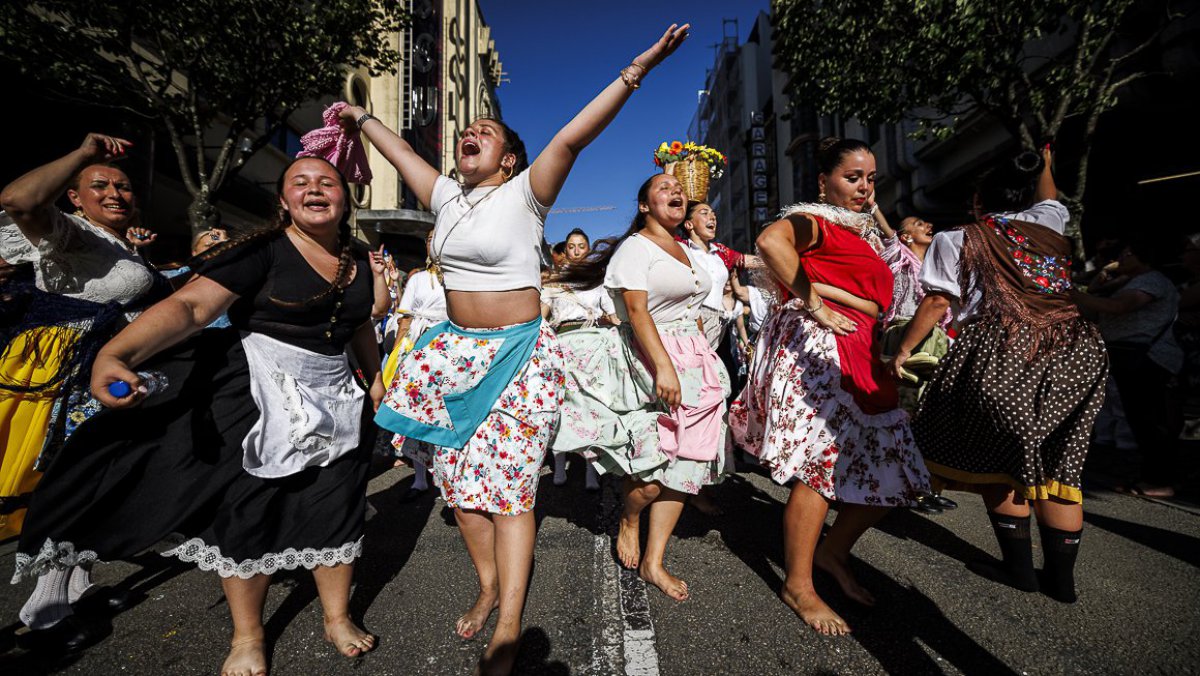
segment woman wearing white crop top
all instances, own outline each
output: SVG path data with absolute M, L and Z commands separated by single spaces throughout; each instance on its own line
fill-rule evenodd
M 619 240 L 598 245 L 599 254 L 586 264 L 566 270 L 565 281 L 585 283 L 603 275 L 605 287 L 612 293 L 622 327 L 616 348 L 592 353 L 589 376 L 600 383 L 581 394 L 594 400 L 585 409 L 594 414 L 591 437 L 571 431 L 598 454 L 593 462 L 600 472 L 625 476 L 623 511 L 616 550 L 623 566 L 638 569 L 641 577 L 678 601 L 688 598 L 687 584 L 663 568 L 664 550 L 688 496 L 719 480 L 726 451 L 725 399 L 731 391 L 727 372 L 708 342 L 699 321 L 701 307 L 713 281 L 695 254 L 676 241 L 671 232 L 683 221 L 686 204 L 681 184 L 672 175 L 660 174 L 643 183 L 638 195 L 638 213 L 629 231 Z M 652 515 L 644 557 L 639 548 L 640 515 L 648 506 Z M 571 390 L 565 408 L 573 408 L 571 398 L 580 394 Z M 571 429 L 574 422 L 564 418 L 562 429 Z
M 482 118 L 469 125 L 457 143 L 457 167 L 461 184 L 439 174 L 403 140 L 360 107 L 349 107 L 340 114 L 347 129 L 357 128 L 399 172 L 406 185 L 437 214 L 429 269 L 445 283 L 449 321 L 431 328 L 404 359 L 376 419 L 385 429 L 436 444 L 432 473 L 447 503 L 451 505 L 480 580 L 480 594 L 474 606 L 458 620 L 456 630 L 464 638 L 472 638 L 484 625 L 492 610 L 499 608 L 498 623 L 479 666 L 482 673 L 510 673 L 516 657 L 536 532 L 533 512 L 538 472 L 558 418 L 564 376 L 561 352 L 554 334 L 540 317 L 541 253 L 544 220 L 579 153 L 612 121 L 643 77 L 685 40 L 688 26 L 672 26 L 554 136 L 527 171 L 524 146 L 515 132 L 497 119 Z

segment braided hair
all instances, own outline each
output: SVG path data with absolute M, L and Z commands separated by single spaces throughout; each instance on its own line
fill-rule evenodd
M 350 185 L 347 179 L 332 164 L 322 158 L 306 157 L 292 160 L 281 173 L 276 183 L 276 211 L 268 226 L 221 243 L 194 257 L 190 262 L 191 268 L 201 275 L 211 261 L 218 258 L 224 259 L 226 254 L 236 256 L 249 250 L 249 245 L 261 241 L 268 241 L 285 235 L 285 231 L 292 223 L 291 217 L 278 198 L 282 196 L 285 179 L 291 168 L 300 161 L 319 161 L 333 167 L 339 179 L 345 198 L 345 205 L 338 227 L 339 256 L 337 272 L 334 279 L 326 289 L 303 301 L 287 301 L 271 296 L 272 302 L 285 307 L 300 307 L 314 303 L 325 298 L 346 286 L 354 266 L 354 240 L 351 234 L 350 220 L 352 214 Z

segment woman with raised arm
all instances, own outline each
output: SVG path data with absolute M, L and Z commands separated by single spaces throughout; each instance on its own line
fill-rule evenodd
M 909 428 L 908 415 L 898 407 L 897 389 L 880 362 L 877 335 L 878 318 L 892 302 L 893 278 L 880 253 L 884 249 L 873 219 L 862 211 L 874 192 L 875 159 L 868 145 L 855 139 L 823 139 L 817 157 L 822 204 L 797 204 L 784 211 L 784 217 L 767 227 L 757 240 L 758 249 L 785 303 L 763 326 L 757 342 L 746 388 L 731 406 L 730 423 L 735 438 L 768 469 L 780 485 L 796 478 L 784 515 L 784 541 L 787 576 L 780 597 L 813 629 L 827 635 L 845 635 L 851 628 L 816 594 L 811 578 L 814 565 L 831 574 L 849 598 L 865 605 L 874 605 L 874 597 L 856 581 L 849 567 L 849 552 L 859 537 L 893 507 L 914 505 L 919 494 L 928 489 L 928 477 Z M 817 546 L 830 501 L 840 501 L 838 517 L 822 543 Z
M 1073 572 L 1083 526 L 1081 476 L 1094 420 L 1102 404 L 1109 361 L 1098 328 L 1081 316 L 1072 300 L 1071 245 L 1063 233 L 1070 214 L 1057 198 L 1048 146 L 1040 157 L 1028 151 L 1002 162 L 984 177 L 976 192 L 976 223 L 935 235 L 920 275 L 926 294 L 909 325 L 891 368 L 897 377 L 913 349 L 952 308 L 961 331 L 927 387 L 912 427 L 931 472 L 944 483 L 981 493 L 1002 554 L 1002 563 L 973 562 L 970 567 L 979 574 L 1024 591 L 1041 591 L 1062 602 L 1076 600 Z M 1045 564 L 1040 582 L 1033 569 L 1030 524 L 1031 505 L 1038 518 Z
M 169 538 L 172 546 L 162 553 L 219 573 L 234 623 L 230 650 L 220 673 L 229 676 L 265 675 L 267 663 L 262 611 L 272 573 L 302 567 L 312 570 L 324 611 L 325 639 L 352 659 L 373 648 L 375 639 L 350 620 L 348 605 L 354 562 L 361 553 L 370 444 L 361 439 L 365 394 L 353 379 L 346 348 L 353 348 L 377 406 L 383 395 L 377 348 L 371 323 L 372 275 L 366 247 L 351 237 L 349 186 L 331 163 L 309 157 L 291 163 L 277 182 L 279 211 L 273 226 L 223 244 L 199 257 L 194 278 L 168 298 L 149 309 L 102 348 L 91 371 L 91 394 L 108 408 L 79 429 L 48 471 L 44 489 L 35 493 L 16 559 L 18 579 L 81 562 L 126 558 Z M 235 331 L 208 331 L 182 344 L 226 310 Z
M 137 202 L 131 180 L 115 161 L 126 156 L 129 141 L 99 134 L 89 134 L 78 149 L 15 180 L 0 195 L 4 211 L 0 224 L 0 255 L 12 262 L 30 263 L 34 269 L 34 283 L 10 284 L 0 304 L 27 309 L 0 331 L 0 540 L 20 534 L 29 497 L 66 437 L 100 407 L 86 394 L 92 358 L 102 344 L 146 306 L 170 293 L 170 285 L 145 262 L 136 247 Z M 71 613 L 70 607 L 90 585 L 89 566 L 45 574 L 19 616 L 33 630 L 49 629 Z M 61 211 L 54 204 L 63 194 L 75 208 L 74 214 Z
M 430 329 L 401 363 L 376 421 L 387 430 L 435 444 L 433 474 L 458 523 L 479 577 L 480 593 L 475 605 L 457 621 L 458 635 L 468 639 L 481 630 L 492 611 L 499 607 L 499 621 L 479 666 L 482 673 L 511 673 L 516 655 L 536 533 L 533 511 L 538 473 L 558 419 L 564 379 L 562 354 L 552 330 L 540 318 L 543 222 L 578 155 L 612 121 L 644 77 L 685 39 L 688 26 L 672 26 L 551 139 L 532 165 L 527 167 L 524 145 L 515 132 L 500 120 L 485 118 L 471 123 L 457 143 L 457 167 L 462 183 L 438 174 L 402 139 L 359 107 L 341 112 L 347 128 L 355 127 L 397 168 L 406 184 L 437 214 L 429 269 L 445 283 L 449 321 Z

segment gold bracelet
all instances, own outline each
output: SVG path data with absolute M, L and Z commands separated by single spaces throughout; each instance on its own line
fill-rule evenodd
M 620 71 L 620 78 L 625 85 L 631 89 L 636 90 L 640 88 L 640 77 L 636 76 L 629 72 L 629 68 L 628 66 Z
M 816 307 L 810 308 L 807 303 L 803 303 L 803 309 L 811 314 L 812 314 L 820 310 L 824 307 L 824 302 L 822 298 L 818 295 L 818 301 Z

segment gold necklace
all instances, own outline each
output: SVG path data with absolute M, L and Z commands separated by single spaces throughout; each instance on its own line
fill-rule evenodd
M 456 220 L 441 243 L 441 247 L 434 251 L 431 245 L 430 261 L 426 269 L 437 278 L 438 282 L 444 286 L 443 268 L 441 264 L 442 256 L 446 245 L 450 237 L 459 224 L 472 214 L 475 209 L 498 191 L 504 184 L 495 187 L 495 188 L 482 198 L 470 206 L 468 210 Z M 435 224 L 434 235 L 431 244 L 435 244 L 437 239 L 436 233 L 437 225 Z M 459 194 L 458 199 L 468 200 L 465 192 Z

